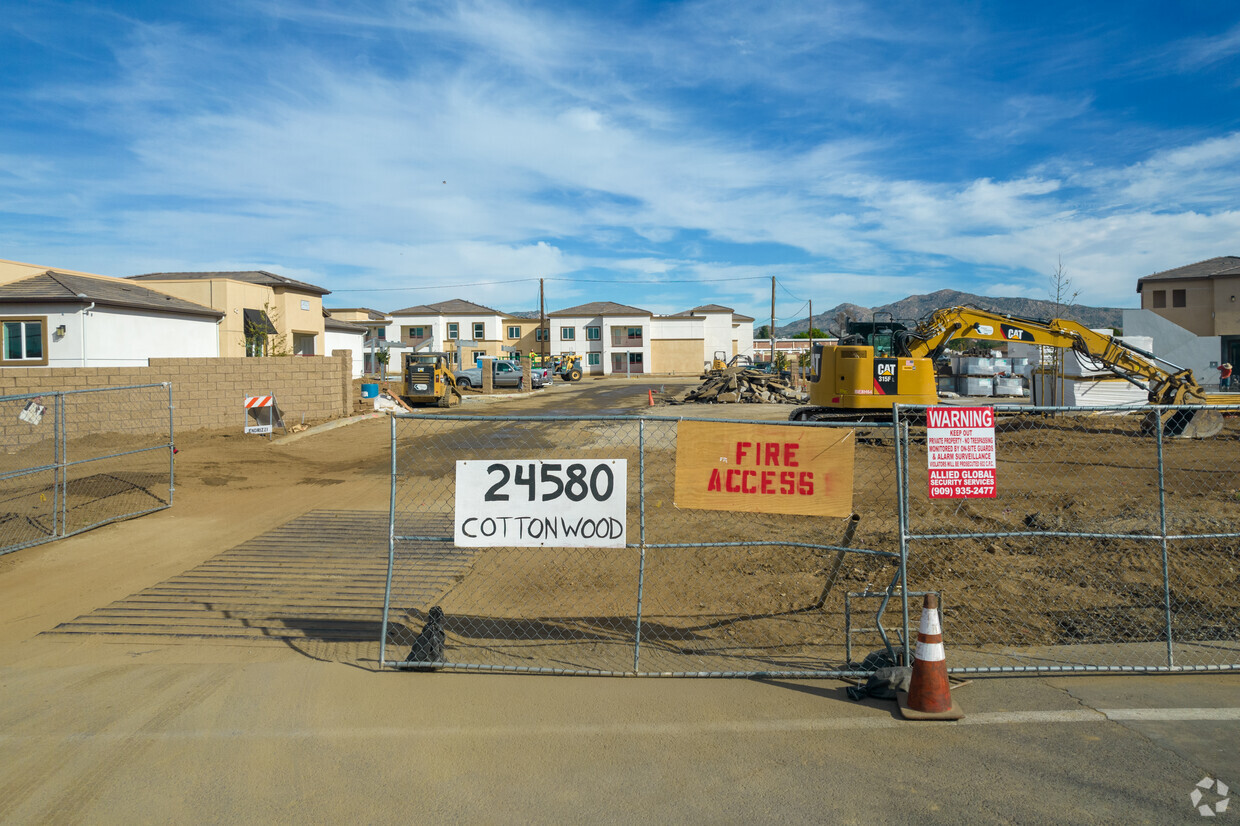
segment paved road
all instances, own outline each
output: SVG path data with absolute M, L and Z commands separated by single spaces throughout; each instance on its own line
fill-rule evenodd
M 185 572 L 300 514 L 365 494 L 383 508 L 381 475 L 316 458 L 331 486 L 299 485 L 295 496 L 261 497 L 300 456 L 313 457 L 314 442 L 369 433 L 382 445 L 387 424 L 372 420 L 283 446 L 247 444 L 255 459 L 245 469 L 254 499 L 210 519 L 171 510 L 32 550 L 30 559 L 0 567 L 0 822 L 9 823 L 679 822 L 932 823 L 1223 823 L 1240 818 L 1240 802 L 1208 822 L 1191 806 L 1190 793 L 1205 776 L 1240 790 L 1240 675 L 1101 676 L 975 680 L 957 691 L 968 716 L 959 723 L 907 723 L 888 701 L 851 702 L 838 681 L 620 679 L 376 672 L 372 658 L 342 656 L 339 650 L 256 641 L 70 638 L 42 633 L 65 621 Z M 476 406 L 478 413 L 640 410 L 650 383 L 617 381 Z M 196 487 L 188 471 L 177 499 L 208 509 L 225 488 L 216 476 Z M 748 405 L 714 414 L 779 418 L 782 411 Z M 264 456 L 286 462 L 262 477 Z

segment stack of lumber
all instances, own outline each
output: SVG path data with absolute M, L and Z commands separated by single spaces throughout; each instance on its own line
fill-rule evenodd
M 775 375 L 736 365 L 721 371 L 711 371 L 700 386 L 688 392 L 680 403 L 765 403 L 804 404 L 804 394 L 794 388 L 790 382 Z

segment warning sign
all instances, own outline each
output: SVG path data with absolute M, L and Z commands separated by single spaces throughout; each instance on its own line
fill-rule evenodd
M 994 417 L 992 408 L 932 407 L 927 410 L 927 449 L 929 472 L 929 498 L 995 498 L 996 475 Z

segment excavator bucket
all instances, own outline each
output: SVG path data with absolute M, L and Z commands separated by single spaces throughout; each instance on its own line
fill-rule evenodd
M 1157 425 L 1158 419 L 1161 415 L 1164 436 L 1176 438 L 1188 438 L 1201 439 L 1210 438 L 1218 434 L 1224 428 L 1224 420 L 1221 413 L 1211 410 L 1175 410 L 1158 412 L 1154 411 L 1148 414 L 1145 425 L 1146 431 L 1152 433 Z

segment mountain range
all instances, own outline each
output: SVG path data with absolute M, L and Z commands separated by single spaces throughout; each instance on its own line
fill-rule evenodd
M 1119 329 L 1122 325 L 1122 308 L 1091 307 L 1077 304 L 1057 305 L 1054 301 L 1023 298 L 996 298 L 945 289 L 930 294 L 910 296 L 895 302 L 871 308 L 845 302 L 812 317 L 813 327 L 823 331 L 840 331 L 843 314 L 855 320 L 869 320 L 876 314 L 891 314 L 892 319 L 908 322 L 920 319 L 937 309 L 959 306 L 969 306 L 994 312 L 1035 319 L 1066 318 L 1080 322 L 1091 328 L 1110 328 Z M 810 319 L 803 318 L 775 328 L 776 337 L 789 337 L 809 330 Z M 768 325 L 759 320 L 755 324 L 755 338 L 760 329 Z

